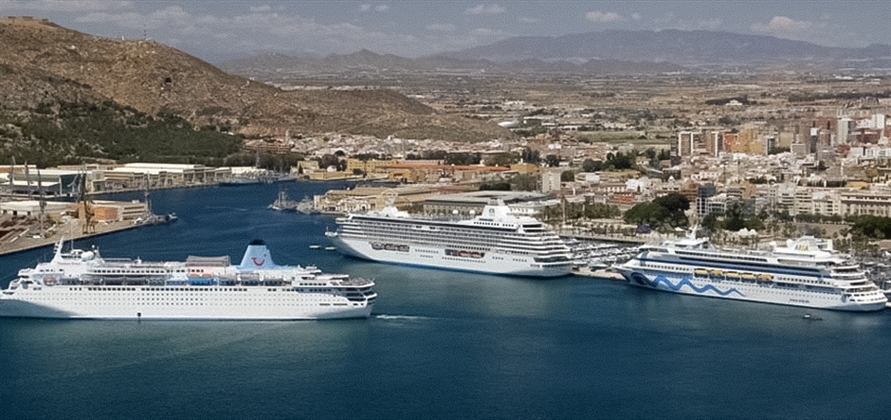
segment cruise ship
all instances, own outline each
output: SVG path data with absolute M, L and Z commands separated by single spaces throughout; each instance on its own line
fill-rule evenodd
M 185 262 L 150 262 L 139 259 L 102 258 L 97 250 L 63 249 L 62 242 L 57 244 L 51 261 L 37 264 L 34 268 L 22 268 L 6 289 L 0 291 L 0 316 L 17 317 L 52 318 L 230 320 L 294 320 L 369 317 L 376 297 L 373 281 L 357 278 L 351 279 L 347 274 L 327 274 L 313 266 L 291 266 L 275 265 L 263 240 L 255 240 L 249 244 L 239 265 L 231 265 L 228 257 L 188 257 Z
M 712 246 L 706 238 L 689 237 L 677 240 L 667 241 L 662 244 L 642 246 L 638 255 L 616 268 L 631 285 L 684 294 L 815 308 L 851 311 L 874 311 L 886 308 L 887 297 L 867 276 L 859 264 L 848 256 L 833 250 L 831 241 L 807 236 L 794 240 L 788 240 L 785 246 L 776 246 L 770 251 L 719 250 Z
M 466 220 L 442 220 L 414 217 L 389 205 L 379 211 L 349 214 L 336 219 L 338 230 L 325 233 L 341 253 L 354 257 L 388 263 L 506 275 L 537 277 L 556 277 L 570 274 L 572 265 L 569 248 L 555 232 L 534 218 L 512 215 L 508 206 L 499 200 L 492 200 L 484 208 L 481 214 Z

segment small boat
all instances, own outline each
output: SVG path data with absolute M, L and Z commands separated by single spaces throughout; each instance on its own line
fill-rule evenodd
M 823 320 L 821 317 L 811 315 L 810 313 L 805 313 L 802 318 L 806 320 L 818 321 Z
M 313 199 L 307 196 L 306 196 L 294 205 L 294 209 L 299 212 L 305 214 L 318 214 L 319 212 L 315 207 Z
M 317 244 L 313 244 L 309 246 L 309 249 L 319 249 L 320 247 L 321 246 Z
M 289 199 L 285 190 L 281 189 L 278 194 L 277 199 L 273 203 L 268 206 L 271 209 L 278 211 L 286 212 L 290 212 L 297 211 L 298 205 L 299 203 L 295 201 Z
M 337 249 L 333 246 L 328 246 L 324 248 L 327 251 L 332 251 Z

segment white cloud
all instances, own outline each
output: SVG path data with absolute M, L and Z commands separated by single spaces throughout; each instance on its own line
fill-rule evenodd
M 640 14 L 635 12 L 636 13 L 632 13 L 631 18 L 636 21 L 637 21 L 641 20 L 641 16 Z
M 170 6 L 145 13 L 130 11 L 117 12 L 109 10 L 85 13 L 76 18 L 77 22 L 105 25 L 104 32 L 116 37 L 123 32 L 132 37 L 142 36 L 142 30 L 146 29 L 149 37 L 165 44 L 193 53 L 197 53 L 206 59 L 216 55 L 227 55 L 234 52 L 275 51 L 290 53 L 313 51 L 328 53 L 350 53 L 362 48 L 382 53 L 390 53 L 409 57 L 418 56 L 451 49 L 460 49 L 500 40 L 510 35 L 499 31 L 476 29 L 468 32 L 458 31 L 454 25 L 442 23 L 427 25 L 428 33 L 421 35 L 386 32 L 377 27 L 369 28 L 353 23 L 322 23 L 312 19 L 276 11 L 255 11 L 232 16 L 193 12 L 178 6 Z
M 371 12 L 369 11 L 384 12 L 389 10 L 389 5 L 383 4 L 376 5 L 366 4 L 362 4 L 358 7 L 360 12 Z
M 781 38 L 796 40 L 810 41 L 813 42 L 815 38 L 819 38 L 823 36 L 827 28 L 827 24 L 820 22 L 800 21 L 784 16 L 775 16 L 767 23 L 756 23 L 751 26 L 751 30 L 756 33 L 771 35 Z
M 599 23 L 612 22 L 620 20 L 621 18 L 617 13 L 613 12 L 590 11 L 585 14 L 586 20 Z
M 436 23 L 429 25 L 425 28 L 430 31 L 447 32 L 452 32 L 456 30 L 456 26 L 452 24 L 447 24 Z
M 519 20 L 518 21 L 522 23 L 538 23 L 540 19 L 528 17 L 521 17 L 517 19 Z
M 653 30 L 659 30 L 672 29 L 688 31 L 699 30 L 721 30 L 724 23 L 723 19 L 718 18 L 699 20 L 687 20 L 681 19 L 673 13 L 669 12 L 662 16 L 653 19 L 652 22 L 654 25 Z
M 788 17 L 782 16 L 775 16 L 766 24 L 758 23 L 752 24 L 752 30 L 758 32 L 775 34 L 792 33 L 800 33 L 808 30 L 814 26 L 813 22 L 803 21 L 797 21 Z
M 465 9 L 465 14 L 473 15 L 490 14 L 499 14 L 505 12 L 504 8 L 496 4 L 480 4 L 474 7 Z

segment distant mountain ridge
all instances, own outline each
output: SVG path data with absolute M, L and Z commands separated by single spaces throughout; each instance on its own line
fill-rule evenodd
M 346 55 L 310 56 L 290 56 L 282 54 L 265 54 L 221 63 L 221 67 L 239 74 L 258 74 L 276 69 L 286 69 L 309 73 L 329 73 L 338 69 L 362 69 L 380 71 L 424 71 L 451 70 L 578 73 L 595 75 L 632 74 L 654 74 L 683 71 L 692 72 L 727 68 L 772 69 L 779 67 L 815 71 L 832 71 L 854 67 L 866 71 L 874 69 L 891 73 L 891 45 L 872 45 L 862 48 L 838 48 L 762 35 L 750 35 L 713 31 L 691 31 L 673 30 L 651 31 L 612 30 L 550 37 L 514 37 L 483 46 L 411 59 L 389 54 L 378 54 L 365 50 Z
M 744 65 L 756 63 L 784 62 L 823 62 L 829 65 L 838 65 L 848 60 L 874 60 L 877 64 L 887 66 L 891 61 L 891 45 L 873 45 L 863 48 L 847 48 L 827 47 L 802 41 L 796 41 L 761 35 L 750 35 L 713 31 L 691 31 L 673 30 L 651 31 L 612 30 L 550 37 L 520 37 L 503 40 L 492 44 L 440 55 L 457 59 L 469 60 L 485 58 L 494 62 L 513 62 L 525 59 L 556 60 L 618 60 L 664 62 L 687 66 L 720 65 Z

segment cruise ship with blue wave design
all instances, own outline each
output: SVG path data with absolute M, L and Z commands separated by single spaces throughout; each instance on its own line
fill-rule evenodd
M 705 238 L 697 238 L 692 235 L 685 238 L 666 241 L 661 244 L 642 246 L 638 255 L 616 268 L 631 285 L 670 292 L 701 296 L 845 311 L 877 311 L 885 308 L 887 298 L 854 259 L 833 249 L 831 240 L 823 240 L 809 236 L 787 241 L 786 246 L 774 246 L 771 251 L 717 249 Z

